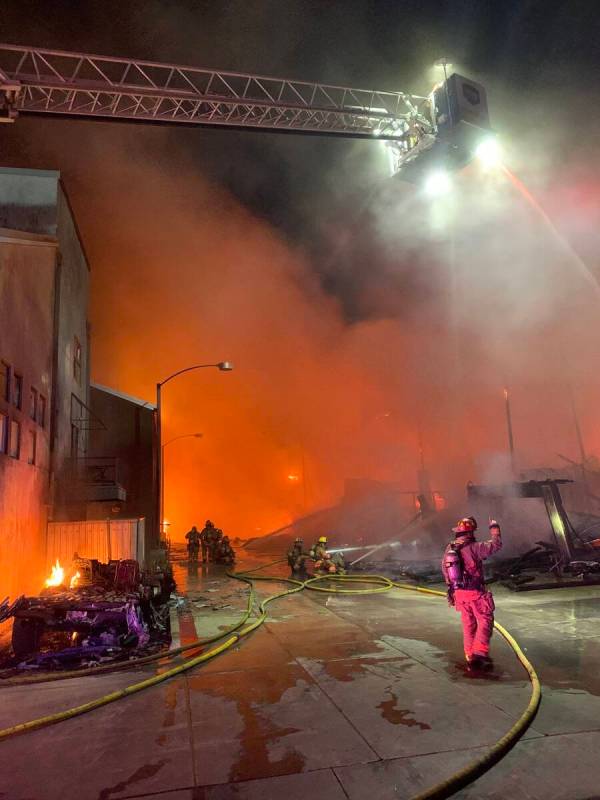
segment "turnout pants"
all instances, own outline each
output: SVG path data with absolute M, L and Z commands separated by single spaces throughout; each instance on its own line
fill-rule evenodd
M 455 608 L 461 615 L 464 644 L 464 651 L 467 658 L 474 656 L 489 656 L 489 645 L 493 630 L 495 605 L 491 592 L 482 592 L 475 590 L 456 589 L 455 594 Z

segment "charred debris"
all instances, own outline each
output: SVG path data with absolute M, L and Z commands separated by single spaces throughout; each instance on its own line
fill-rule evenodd
M 600 517 L 592 514 L 568 514 L 564 506 L 560 486 L 574 483 L 566 478 L 524 481 L 495 485 L 467 484 L 468 504 L 477 504 L 486 500 L 497 505 L 507 498 L 538 498 L 543 501 L 550 528 L 548 540 L 540 540 L 515 557 L 496 559 L 486 567 L 486 583 L 498 582 L 515 592 L 594 585 L 600 585 Z M 440 563 L 442 545 L 446 543 L 448 532 L 434 513 L 416 515 L 400 532 L 402 539 L 383 543 L 357 559 L 352 566 L 353 570 L 388 574 L 396 580 L 410 579 L 423 583 L 437 583 L 441 580 Z M 436 556 L 428 558 L 415 558 L 420 548 L 415 548 L 415 556 L 407 557 L 408 544 L 406 538 L 416 538 L 413 544 L 422 543 L 428 552 L 435 551 Z M 387 552 L 383 559 L 374 558 L 376 551 Z M 577 526 L 572 523 L 572 516 L 577 516 Z
M 165 563 L 151 571 L 143 571 L 136 560 L 112 560 L 107 563 L 76 557 L 73 562 L 72 577 L 68 581 L 59 565 L 53 569 L 54 580 L 46 581 L 58 585 L 47 585 L 38 596 L 22 596 L 10 604 L 8 598 L 0 603 L 0 623 L 12 619 L 12 655 L 6 657 L 2 666 L 6 669 L 42 670 L 87 667 L 111 661 L 123 661 L 155 652 L 169 645 L 169 600 L 174 583 L 170 567 Z

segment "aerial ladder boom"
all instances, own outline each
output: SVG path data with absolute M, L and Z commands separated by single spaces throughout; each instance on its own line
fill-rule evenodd
M 446 88 L 425 97 L 409 93 L 359 89 L 334 85 L 191 67 L 181 65 L 68 52 L 13 45 L 0 45 L 0 121 L 12 122 L 21 115 L 46 115 L 224 127 L 360 138 L 379 138 L 392 148 L 397 172 L 439 143 L 442 130 L 452 118 L 452 110 L 441 107 L 452 101 Z

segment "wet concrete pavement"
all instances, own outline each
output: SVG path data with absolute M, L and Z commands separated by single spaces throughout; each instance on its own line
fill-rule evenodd
M 530 687 L 523 670 L 502 638 L 493 638 L 494 672 L 473 678 L 463 669 L 458 615 L 437 599 L 400 591 L 385 594 L 356 597 L 304 592 L 271 604 L 269 622 L 232 650 L 177 679 L 69 721 L 0 743 L 0 796 L 3 800 L 149 798 L 168 800 L 299 799 L 309 795 L 320 800 L 408 798 L 465 765 L 510 728 L 528 702 Z M 600 588 L 514 594 L 497 589 L 497 617 L 518 639 L 542 677 L 544 696 L 541 711 L 524 738 L 501 763 L 455 797 L 484 799 L 579 800 L 600 796 Z M 177 563 L 178 590 L 188 595 L 173 617 L 180 641 L 212 635 L 236 621 L 246 602 L 243 587 L 227 579 L 222 568 L 198 569 Z M 92 699 L 153 674 L 151 669 L 1 690 L 0 728 Z M 258 584 L 261 595 L 278 592 L 280 584 Z

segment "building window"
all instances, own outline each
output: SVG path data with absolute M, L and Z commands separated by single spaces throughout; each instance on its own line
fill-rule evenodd
M 28 463 L 32 465 L 36 464 L 37 437 L 36 431 L 31 429 L 29 432 L 29 446 Z
M 31 419 L 35 421 L 37 417 L 38 409 L 38 392 L 34 387 L 30 387 L 30 409 L 29 414 Z
M 44 429 L 46 422 L 46 398 L 40 394 L 38 398 L 37 419 L 39 425 Z
M 76 424 L 71 424 L 71 458 L 77 458 L 79 454 L 79 429 Z
M 23 379 L 21 375 L 15 374 L 13 382 L 13 402 L 14 406 L 18 409 L 22 409 Z
M 21 427 L 19 422 L 11 419 L 10 424 L 9 447 L 9 455 L 13 458 L 18 459 L 20 454 L 20 443 Z
M 10 401 L 10 367 L 5 361 L 0 361 L 0 398 L 8 402 Z
M 0 413 L 0 453 L 6 454 L 8 445 L 8 440 L 9 422 L 7 414 Z
M 81 344 L 76 336 L 74 338 L 73 365 L 73 372 L 75 380 L 79 383 L 81 383 L 82 365 L 82 353 Z

